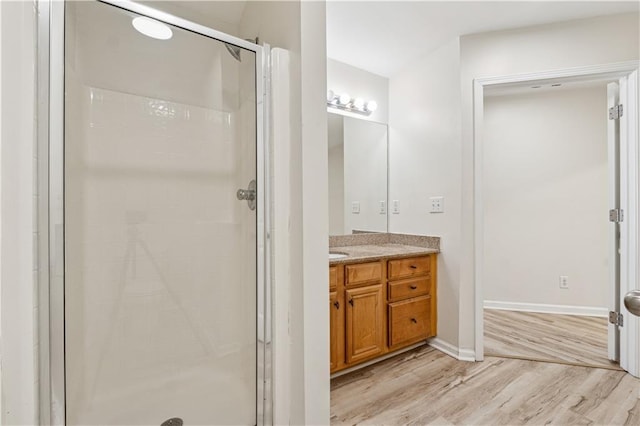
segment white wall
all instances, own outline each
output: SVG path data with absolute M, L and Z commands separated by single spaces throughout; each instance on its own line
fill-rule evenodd
M 370 115 L 366 116 L 340 111 L 337 112 L 345 115 L 365 120 L 387 123 L 389 118 L 389 79 L 332 59 L 327 59 L 327 88 L 332 90 L 337 94 L 346 92 L 353 98 L 363 98 L 365 101 L 374 100 L 378 103 L 378 109 Z
M 559 88 L 543 92 L 528 88 L 528 93 L 485 97 L 483 145 L 484 260 L 483 267 L 484 299 L 490 301 L 592 307 L 606 311 L 609 285 L 607 122 L 607 96 L 606 83 L 600 82 L 595 87 Z M 569 289 L 559 289 L 559 275 L 569 276 Z
M 288 155 L 288 163 L 279 158 L 274 159 L 290 166 L 288 188 L 276 187 L 273 191 L 288 191 L 291 209 L 288 227 L 274 230 L 279 235 L 288 236 L 288 254 L 274 253 L 276 264 L 286 263 L 289 269 L 276 279 L 275 287 L 284 285 L 289 288 L 289 364 L 286 371 L 275 372 L 274 381 L 288 377 L 289 383 L 276 385 L 276 392 L 285 392 L 275 401 L 274 424 L 329 424 L 329 321 L 326 300 L 326 284 L 328 277 L 326 254 L 328 250 L 327 180 L 316 178 L 327 174 L 326 60 L 326 44 L 325 2 L 253 1 L 247 3 L 240 26 L 242 37 L 257 37 L 273 46 L 291 50 L 290 76 L 290 151 L 275 153 Z M 285 279 L 287 283 L 278 282 L 278 278 Z
M 473 82 L 475 78 L 632 60 L 639 58 L 638 14 L 624 14 L 495 32 L 464 36 L 415 61 L 412 65 L 390 78 L 390 200 L 400 200 L 400 215 L 390 215 L 391 232 L 410 232 L 441 236 L 442 251 L 439 262 L 439 337 L 468 355 L 474 351 L 474 291 L 473 164 Z M 445 212 L 440 215 L 428 215 L 426 198 L 435 195 L 445 195 Z
M 32 425 L 38 423 L 37 397 L 38 381 L 37 370 L 37 326 L 38 310 L 36 292 L 37 259 L 34 250 L 37 237 L 35 222 L 37 195 L 35 184 L 36 158 L 34 117 L 35 109 L 35 51 L 34 47 L 35 25 L 34 6 L 32 2 L 0 2 L 1 17 L 0 30 L 0 55 L 2 67 L 0 118 L 1 126 L 1 194 L 0 205 L 2 212 L 0 227 L 1 243 L 1 266 L 0 287 L 2 338 L 0 355 L 2 372 L 0 423 Z
M 438 257 L 438 337 L 456 347 L 458 343 L 457 320 L 458 316 L 460 245 L 460 108 L 457 102 L 460 96 L 459 75 L 459 44 L 456 38 L 429 55 L 414 62 L 410 67 L 390 78 L 389 156 L 390 168 L 389 200 L 399 200 L 400 214 L 390 214 L 389 232 L 424 234 L 441 237 L 441 253 Z M 445 213 L 428 214 L 429 200 L 433 196 L 445 196 Z
M 327 161 L 326 64 L 326 5 L 324 1 L 301 1 L 301 49 L 302 161 L 303 265 L 304 301 L 304 349 L 305 373 L 304 400 L 305 414 L 304 419 L 291 418 L 293 424 L 329 424 L 330 409 L 329 348 L 329 313 L 326 296 L 328 273 L 327 255 L 328 251 L 328 224 L 327 201 L 328 197 L 327 180 L 318 177 L 326 177 L 328 168 Z
M 472 83 L 475 78 L 557 69 L 580 66 L 636 60 L 640 58 L 639 32 L 640 22 L 638 14 L 621 14 L 511 30 L 460 37 L 462 107 L 462 155 L 460 160 L 462 168 L 462 244 L 460 274 L 460 348 L 474 348 L 474 310 L 473 177 L 473 96 Z

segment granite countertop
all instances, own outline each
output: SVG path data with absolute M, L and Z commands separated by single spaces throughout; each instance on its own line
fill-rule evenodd
M 329 248 L 331 253 L 340 253 L 349 255 L 343 258 L 329 260 L 329 265 L 333 265 L 355 263 L 365 261 L 373 261 L 383 259 L 389 259 L 399 257 L 404 257 L 408 255 L 422 255 L 438 253 L 439 249 L 435 248 L 421 247 L 395 243 L 386 243 L 382 244 L 357 245 L 333 247 Z

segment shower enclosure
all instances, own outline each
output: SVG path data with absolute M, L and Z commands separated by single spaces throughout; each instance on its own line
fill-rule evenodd
M 49 234 L 49 375 L 48 400 L 52 423 L 74 425 L 105 424 L 149 425 L 242 424 L 268 424 L 266 345 L 265 296 L 263 89 L 263 51 L 261 47 L 131 2 L 47 2 L 50 65 L 48 130 L 49 186 L 48 200 Z

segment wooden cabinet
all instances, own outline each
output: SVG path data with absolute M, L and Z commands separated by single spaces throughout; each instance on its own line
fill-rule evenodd
M 437 312 L 436 281 L 437 271 L 436 254 L 426 255 L 332 266 L 329 273 L 330 300 L 330 343 L 331 373 L 336 372 L 425 340 L 436 335 L 437 329 Z
M 345 359 L 345 312 L 343 283 L 344 279 L 344 267 L 330 266 L 329 281 L 329 287 L 330 291 L 329 295 L 330 329 L 330 371 L 334 372 L 344 367 Z
M 435 254 L 427 256 L 413 257 L 389 261 L 388 272 L 388 322 L 388 347 L 392 350 L 410 345 L 435 336 L 437 323 L 436 286 L 435 279 L 437 267 Z
M 332 373 L 334 371 L 344 364 L 344 307 L 339 298 L 337 292 L 330 292 L 329 302 L 330 316 L 330 369 Z
M 383 353 L 385 344 L 384 339 L 384 328 L 383 319 L 385 303 L 382 284 L 345 290 L 345 298 L 347 303 L 346 310 L 346 360 L 347 364 L 355 363 Z

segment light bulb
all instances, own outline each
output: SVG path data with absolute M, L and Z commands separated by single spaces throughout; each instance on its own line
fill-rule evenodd
M 137 17 L 132 20 L 132 24 L 135 29 L 141 33 L 149 37 L 162 40 L 166 40 L 172 38 L 172 32 L 171 28 L 167 25 L 159 21 L 146 17 Z
M 366 110 L 372 112 L 376 111 L 378 107 L 377 101 L 371 100 L 366 105 Z
M 333 101 L 335 97 L 335 93 L 331 90 L 328 90 L 327 93 L 327 102 L 331 102 Z
M 356 98 L 354 101 L 353 106 L 358 109 L 361 110 L 363 110 L 365 105 L 365 103 L 363 99 L 361 98 Z
M 348 104 L 351 100 L 350 94 L 344 93 L 340 95 L 339 100 L 339 104 L 344 105 Z

